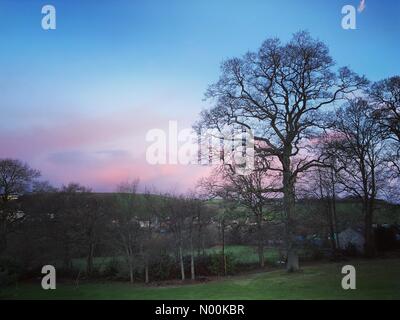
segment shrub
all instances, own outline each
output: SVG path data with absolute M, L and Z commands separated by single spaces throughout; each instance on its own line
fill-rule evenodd
M 177 277 L 178 273 L 178 266 L 174 258 L 167 254 L 162 254 L 156 258 L 151 261 L 149 268 L 149 274 L 151 280 L 160 281 L 164 280 L 173 279 Z
M 104 269 L 101 274 L 101 276 L 108 278 L 115 278 L 117 275 L 120 268 L 120 264 L 118 260 L 116 259 L 111 259 L 106 265 L 104 268 Z
M 18 279 L 24 276 L 24 272 L 22 267 L 15 261 L 10 259 L 5 258 L 1 258 L 0 261 L 0 287 L 3 286 L 9 285 L 16 282 Z
M 222 254 L 216 253 L 208 256 L 210 261 L 209 266 L 209 270 L 212 276 L 213 275 L 224 275 L 225 273 L 225 265 L 226 263 L 226 274 L 232 275 L 231 274 L 235 273 L 236 268 L 237 264 L 235 261 L 234 256 L 231 254 L 225 254 L 225 263 Z
M 0 271 L 0 287 L 3 287 L 8 286 L 16 282 L 18 277 L 17 276 L 16 274 L 11 274 L 6 270 L 2 271 Z
M 348 257 L 356 257 L 359 253 L 357 248 L 356 245 L 350 242 L 345 246 L 347 247 L 343 250 L 343 254 Z

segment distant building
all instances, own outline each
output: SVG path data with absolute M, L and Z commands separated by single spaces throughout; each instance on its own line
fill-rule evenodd
M 9 196 L 8 194 L 5 200 L 10 201 L 16 200 L 20 197 L 19 196 L 18 194 L 10 194 Z M 4 194 L 0 194 L 0 197 L 3 197 L 1 198 L 5 197 Z
M 361 253 L 364 251 L 364 247 L 365 239 L 362 231 L 363 230 L 350 227 L 349 227 L 338 234 L 339 244 L 340 244 L 340 248 L 344 250 L 348 248 L 350 247 L 348 246 L 354 246 L 357 250 L 357 251 Z

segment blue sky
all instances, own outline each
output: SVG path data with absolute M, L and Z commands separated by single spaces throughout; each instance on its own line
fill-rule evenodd
M 0 126 L 0 157 L 10 156 L 20 158 L 41 169 L 45 178 L 58 185 L 79 179 L 98 190 L 112 190 L 117 179 L 140 177 L 148 183 L 187 188 L 185 183 L 194 172 L 186 168 L 179 169 L 149 168 L 142 162 L 145 149 L 144 135 L 150 128 L 166 128 L 169 120 L 177 120 L 183 128 L 195 121 L 200 110 L 208 105 L 202 99 L 206 86 L 218 78 L 220 62 L 224 59 L 257 49 L 265 38 L 276 36 L 285 41 L 296 31 L 305 30 L 327 43 L 333 57 L 339 66 L 348 66 L 372 80 L 377 80 L 400 73 L 399 52 L 400 2 L 391 0 L 366 0 L 366 10 L 357 15 L 357 30 L 345 30 L 341 28 L 341 8 L 347 4 L 357 6 L 359 1 L 325 0 L 260 0 L 240 1 L 236 0 L 104 1 L 68 1 L 0 0 L 0 29 L 1 35 L 0 68 L 1 111 Z M 55 5 L 57 15 L 57 30 L 44 31 L 41 27 L 41 7 L 46 4 Z M 110 172 L 103 177 L 98 173 Z

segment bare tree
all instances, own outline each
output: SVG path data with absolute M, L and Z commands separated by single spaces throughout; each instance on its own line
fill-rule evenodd
M 107 197 L 102 197 L 95 194 L 89 194 L 85 195 L 80 204 L 79 210 L 81 226 L 83 234 L 83 241 L 87 249 L 86 260 L 87 258 L 86 271 L 86 275 L 91 276 L 94 269 L 94 259 L 96 248 L 106 231 L 106 225 L 105 221 L 111 207 L 110 199 Z
M 32 192 L 35 193 L 53 193 L 58 191 L 58 189 L 52 185 L 51 184 L 49 181 L 34 181 L 32 188 Z
M 191 280 L 195 280 L 196 276 L 195 269 L 195 240 L 196 225 L 200 224 L 201 222 L 199 218 L 203 209 L 203 204 L 196 196 L 192 193 L 187 196 L 185 200 L 186 204 L 186 210 L 188 218 L 188 231 L 189 245 L 191 264 L 190 262 L 191 270 Z
M 181 280 L 184 281 L 186 280 L 184 261 L 184 256 L 187 222 L 188 224 L 188 217 L 183 197 L 178 197 L 170 194 L 166 194 L 163 198 L 164 202 L 164 209 L 166 221 L 170 230 L 174 236 L 175 242 L 175 247 L 177 251 L 177 255 L 181 274 Z
M 226 242 L 226 233 L 227 229 L 233 226 L 238 219 L 243 218 L 243 213 L 240 209 L 240 193 L 239 195 L 235 185 L 229 180 L 240 177 L 232 172 L 232 167 L 223 165 L 215 168 L 212 173 L 208 177 L 201 179 L 198 183 L 198 187 L 203 196 L 204 197 L 210 200 L 216 200 L 216 204 L 214 207 L 213 221 L 218 224 L 219 236 L 221 247 L 221 264 L 222 264 L 225 276 L 227 275 Z M 247 197 L 251 197 L 248 192 L 244 192 Z
M 324 213 L 325 217 L 324 220 L 329 231 L 328 233 L 334 255 L 336 253 L 338 248 L 340 247 L 338 235 L 339 230 L 336 206 L 336 201 L 338 192 L 337 188 L 337 177 L 335 159 L 328 157 L 325 161 L 327 167 L 319 166 L 308 171 L 300 180 L 298 190 L 302 197 L 311 200 L 318 200 L 318 204 L 314 204 L 318 209 L 319 213 Z M 325 152 L 325 150 L 321 150 L 321 152 Z M 314 216 L 313 220 L 317 220 Z
M 191 280 L 195 280 L 196 278 L 195 266 L 196 262 L 196 250 L 199 256 L 202 248 L 204 250 L 205 224 L 211 222 L 211 218 L 213 211 L 203 198 L 198 194 L 191 190 L 187 195 L 182 198 L 184 205 L 185 215 L 187 223 L 187 237 L 189 245 L 190 259 Z
M 24 163 L 19 160 L 15 159 L 0 159 L 0 186 L 1 198 L 4 203 L 10 200 L 10 196 L 15 195 L 21 194 L 29 190 L 36 178 L 40 177 L 40 172 L 36 170 L 29 167 L 28 164 Z
M 40 172 L 31 168 L 27 164 L 15 159 L 0 159 L 0 253 L 4 251 L 7 247 L 7 235 L 10 231 L 11 226 L 20 219 L 23 218 L 15 214 L 15 210 L 10 206 L 10 202 L 14 197 L 22 194 L 28 192 L 36 178 L 40 177 Z
M 147 188 L 144 194 L 145 203 L 144 208 L 141 215 L 142 225 L 143 223 L 142 253 L 144 261 L 145 283 L 149 283 L 150 281 L 149 268 L 152 257 L 158 249 L 160 240 L 157 234 L 156 229 L 160 230 L 162 217 L 162 203 L 159 196 L 155 194 L 151 194 Z
M 101 233 L 104 228 L 104 219 L 107 212 L 106 199 L 98 196 L 92 192 L 90 188 L 81 185 L 77 183 L 70 183 L 67 185 L 62 187 L 60 191 L 61 196 L 64 198 L 64 206 L 60 209 L 69 215 L 63 215 L 64 220 L 72 219 L 76 225 L 73 229 L 77 229 L 75 239 L 70 239 L 75 245 L 82 244 L 81 245 L 86 253 L 86 275 L 90 277 L 92 275 L 94 268 L 94 261 L 95 249 L 101 237 Z M 41 192 L 53 192 L 52 188 L 45 187 Z M 72 229 L 66 228 L 66 233 L 71 234 Z
M 390 147 L 389 160 L 393 169 L 395 170 L 398 177 L 400 176 L 400 76 L 396 76 L 374 83 L 369 91 L 370 96 L 373 100 L 374 104 L 374 117 L 381 124 L 383 137 L 388 140 L 388 149 Z
M 222 198 L 224 201 L 236 203 L 236 206 L 241 206 L 249 211 L 255 221 L 257 228 L 257 246 L 260 266 L 264 267 L 265 263 L 264 254 L 264 241 L 265 237 L 263 233 L 263 227 L 264 223 L 267 218 L 267 205 L 270 204 L 275 194 L 267 191 L 270 189 L 276 187 L 276 177 L 268 175 L 267 168 L 270 164 L 260 163 L 261 158 L 257 158 L 254 169 L 249 175 L 241 175 L 237 174 L 231 165 L 224 165 L 217 167 L 212 174 L 217 179 L 209 180 L 209 189 L 214 188 L 211 192 Z
M 138 246 L 138 242 L 140 235 L 140 223 L 138 217 L 138 213 L 140 206 L 140 202 L 137 193 L 137 191 L 139 180 L 134 180 L 133 182 L 123 183 L 117 187 L 116 206 L 112 223 L 117 236 L 115 240 L 124 253 L 129 270 L 129 279 L 132 284 L 134 281 L 134 267 L 135 257 L 139 251 Z
M 209 87 L 205 97 L 214 99 L 216 106 L 203 113 L 198 128 L 206 127 L 221 130 L 224 126 L 237 125 L 254 132 L 255 146 L 255 155 L 261 157 L 275 157 L 274 167 L 268 168 L 277 172 L 281 180 L 281 187 L 265 190 L 283 193 L 283 208 L 286 224 L 287 271 L 294 271 L 298 269 L 298 256 L 294 245 L 295 227 L 293 220 L 295 212 L 295 185 L 298 174 L 307 170 L 319 161 L 310 157 L 305 150 L 305 140 L 313 136 L 314 130 L 319 124 L 319 110 L 334 103 L 366 84 L 365 78 L 358 76 L 347 68 L 340 68 L 337 73 L 333 69 L 334 63 L 324 43 L 314 39 L 306 32 L 300 32 L 295 34 L 290 42 L 283 44 L 277 39 L 267 39 L 257 52 L 249 52 L 241 58 L 229 59 L 222 64 L 220 80 Z
M 328 152 L 335 158 L 338 163 L 338 183 L 343 186 L 343 191 L 357 197 L 362 200 L 362 208 L 365 219 L 365 253 L 370 256 L 375 255 L 375 250 L 372 225 L 374 217 L 374 211 L 377 197 L 382 189 L 386 180 L 385 171 L 385 143 L 379 134 L 379 124 L 372 116 L 373 110 L 370 104 L 365 99 L 355 99 L 350 101 L 346 107 L 338 109 L 332 122 L 334 133 L 331 134 L 331 139 L 327 141 L 328 147 Z
M 58 233 L 58 237 L 62 247 L 64 267 L 68 269 L 72 267 L 72 258 L 74 253 L 83 247 L 86 254 L 87 260 L 86 270 L 89 276 L 91 274 L 93 266 L 94 244 L 95 240 L 93 231 L 93 212 L 90 208 L 88 201 L 91 193 L 91 189 L 77 183 L 73 182 L 66 185 L 62 186 L 59 192 L 49 194 L 50 199 L 49 208 L 43 208 L 43 210 L 48 210 L 56 223 Z

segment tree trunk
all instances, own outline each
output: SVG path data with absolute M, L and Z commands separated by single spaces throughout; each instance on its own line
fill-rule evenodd
M 193 242 L 193 238 L 192 229 L 191 231 L 190 243 L 191 255 L 191 280 L 195 280 L 195 266 L 194 251 Z
M 129 258 L 130 262 L 129 260 L 129 271 L 130 283 L 133 284 L 134 280 L 134 274 L 133 265 L 132 258 Z
M 127 263 L 128 261 L 129 275 L 130 283 L 133 284 L 134 280 L 134 274 L 133 257 L 133 251 L 131 245 L 128 243 L 126 247 Z
M 192 250 L 191 259 L 191 279 L 194 280 L 195 280 L 195 268 L 194 255 Z
M 87 259 L 87 265 L 86 272 L 89 277 L 92 274 L 93 270 L 93 265 L 94 247 L 94 243 L 92 242 L 90 242 L 89 247 Z
M 145 269 L 145 283 L 148 284 L 149 282 L 149 268 L 148 261 L 146 258 Z
M 221 222 L 221 234 L 222 252 L 222 263 L 224 272 L 224 276 L 228 275 L 227 274 L 227 269 L 225 253 L 225 224 L 223 220 Z
M 285 237 L 287 257 L 287 263 L 286 268 L 288 272 L 294 272 L 299 270 L 299 261 L 297 252 L 294 246 L 294 227 L 295 229 L 293 218 L 295 211 L 295 200 L 294 179 L 291 170 L 290 158 L 291 150 L 286 150 L 283 159 L 282 163 L 283 169 L 283 205 L 285 220 Z
M 262 268 L 265 266 L 264 251 L 264 244 L 262 230 L 262 214 L 261 214 L 257 216 L 257 220 L 258 244 L 258 249 L 259 263 Z
M 365 211 L 365 248 L 364 246 L 365 252 L 365 256 L 371 258 L 376 256 L 376 249 L 374 236 L 373 223 L 373 200 L 371 200 L 366 204 Z
M 328 215 L 328 220 L 329 228 L 330 240 L 332 248 L 332 251 L 335 253 L 337 249 L 336 242 L 336 238 L 334 224 L 334 220 L 332 206 L 332 199 L 329 199 L 328 197 L 327 202 L 328 200 L 327 206 L 328 204 L 328 211 L 327 209 Z
M 145 257 L 145 282 L 147 285 L 150 281 L 149 280 L 149 267 L 150 261 L 149 263 L 150 257 L 150 245 L 152 237 L 152 221 L 150 217 L 147 231 L 147 235 L 148 243 L 145 247 L 144 253 Z M 143 247 L 142 245 L 142 249 L 143 251 Z
M 327 221 L 329 229 L 329 238 L 331 243 L 332 251 L 335 254 L 337 248 L 336 247 L 335 233 L 334 228 L 333 209 L 332 207 L 333 199 L 334 198 L 330 197 L 329 191 L 326 191 L 326 195 L 325 196 L 323 185 L 323 181 L 321 173 L 321 169 L 319 167 L 318 171 L 319 179 L 320 198 L 322 205 L 326 212 Z
M 334 226 L 335 232 L 336 248 L 339 249 L 340 249 L 339 231 L 338 220 L 336 210 L 336 198 L 335 189 L 334 191 L 332 201 L 332 207 Z
M 185 281 L 185 273 L 184 266 L 183 253 L 182 246 L 180 243 L 179 250 L 180 267 L 181 271 L 181 280 L 184 281 Z
M 203 234 L 201 216 L 202 215 L 198 214 L 198 237 L 197 235 L 198 241 L 197 253 L 199 257 L 202 251 L 204 252 Z
M 288 252 L 287 261 L 287 271 L 290 272 L 294 272 L 299 270 L 299 260 L 297 252 L 292 248 L 290 248 Z

